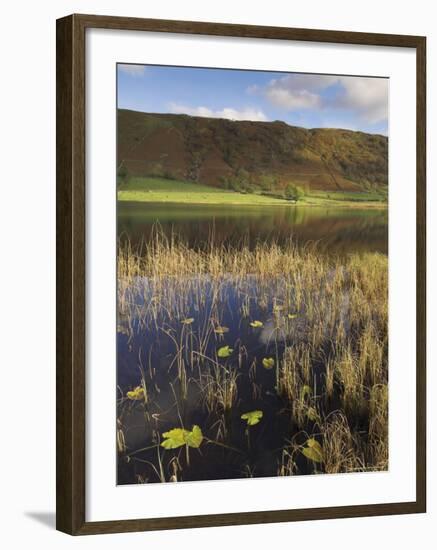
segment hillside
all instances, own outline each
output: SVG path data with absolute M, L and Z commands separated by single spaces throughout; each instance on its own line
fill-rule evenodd
M 308 191 L 373 191 L 385 193 L 388 179 L 388 139 L 383 136 L 337 129 L 306 129 L 290 126 L 281 121 L 268 122 L 234 121 L 220 119 L 168 114 L 151 114 L 125 110 L 118 110 L 118 177 L 122 182 L 135 177 L 155 177 L 189 181 L 226 189 L 257 189 L 272 191 L 284 189 L 290 182 Z

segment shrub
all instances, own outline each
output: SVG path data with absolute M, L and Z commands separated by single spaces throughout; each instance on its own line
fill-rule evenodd
M 303 198 L 305 194 L 302 188 L 299 187 L 293 184 L 290 183 L 286 185 L 284 192 L 285 198 L 288 200 L 293 200 L 297 202 L 299 200 Z

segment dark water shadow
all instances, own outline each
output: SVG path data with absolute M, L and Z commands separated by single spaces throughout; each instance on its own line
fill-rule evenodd
M 25 516 L 34 520 L 43 525 L 52 529 L 56 529 L 56 513 L 54 512 L 25 511 Z

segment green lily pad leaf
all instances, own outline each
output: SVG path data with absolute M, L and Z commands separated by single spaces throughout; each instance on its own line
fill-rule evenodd
M 275 364 L 275 362 L 274 358 L 270 357 L 267 357 L 262 359 L 262 364 L 264 367 L 265 368 L 269 370 L 273 368 Z
M 173 449 L 178 448 L 186 444 L 186 435 L 185 437 L 186 430 L 179 428 L 174 428 L 162 434 L 164 441 L 162 441 L 160 445 L 166 449 Z
M 255 410 L 255 411 L 248 412 L 241 415 L 241 419 L 247 421 L 247 426 L 252 426 L 258 424 L 263 416 L 263 411 L 259 410 Z
M 314 438 L 307 439 L 306 446 L 301 450 L 305 457 L 314 462 L 319 463 L 323 462 L 323 450 L 321 446 Z
M 217 326 L 214 330 L 215 333 L 217 334 L 221 334 L 221 335 L 229 332 L 229 328 L 224 326 Z
M 189 325 L 193 323 L 194 322 L 194 318 L 186 318 L 181 321 L 181 323 L 185 325 Z
M 230 356 L 232 354 L 233 350 L 229 345 L 227 345 L 218 349 L 217 354 L 219 358 L 226 358 Z
M 297 317 L 297 313 L 290 314 L 290 313 L 286 316 L 289 317 L 287 318 L 291 320 L 296 318 Z
M 256 320 L 252 322 L 250 322 L 250 326 L 254 328 L 259 328 L 263 326 L 263 322 L 259 321 L 260 320 Z
M 141 400 L 143 399 L 145 395 L 144 390 L 142 386 L 137 386 L 135 389 L 127 392 L 126 395 L 128 399 L 136 401 Z
M 191 432 L 185 429 L 179 428 L 175 428 L 168 431 L 162 434 L 163 440 L 160 445 L 166 449 L 175 449 L 186 445 L 194 448 L 198 448 L 202 442 L 203 438 L 202 432 L 199 426 L 194 425 Z
M 203 439 L 203 435 L 201 429 L 197 424 L 192 427 L 192 431 L 187 433 L 186 436 L 186 441 L 188 446 L 194 448 L 199 448 L 201 444 Z

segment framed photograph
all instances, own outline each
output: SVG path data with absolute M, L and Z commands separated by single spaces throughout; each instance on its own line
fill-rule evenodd
M 425 387 L 426 45 L 424 37 L 82 15 L 72 15 L 57 21 L 57 529 L 73 535 L 412 513 L 426 511 Z

